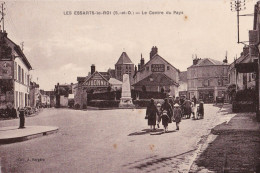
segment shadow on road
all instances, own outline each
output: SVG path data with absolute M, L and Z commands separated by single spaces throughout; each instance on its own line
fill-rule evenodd
M 123 165 L 123 167 L 129 167 L 130 169 L 134 169 L 140 171 L 152 172 L 160 172 L 159 169 L 166 167 L 172 169 L 173 171 L 176 163 L 176 162 L 180 162 L 184 161 L 180 158 L 183 157 L 187 154 L 189 154 L 197 149 L 193 149 L 183 153 L 176 155 L 168 157 L 158 157 L 157 155 L 143 159 L 135 161 L 136 162 L 125 164 L 127 165 Z
M 161 129 L 156 129 L 156 131 L 152 131 L 149 129 L 144 129 L 141 131 L 132 133 L 127 136 L 141 135 L 143 135 L 147 134 L 161 132 L 165 130 Z

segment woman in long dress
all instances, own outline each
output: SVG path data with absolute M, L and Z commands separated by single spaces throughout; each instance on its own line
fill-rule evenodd
M 147 108 L 146 113 L 146 114 L 148 118 L 148 125 L 150 125 L 150 129 L 153 130 L 155 130 L 156 120 L 156 115 L 159 115 L 159 113 L 153 99 L 151 99 L 150 103 Z

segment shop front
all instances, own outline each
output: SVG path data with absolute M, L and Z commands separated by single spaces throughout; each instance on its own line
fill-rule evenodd
M 198 94 L 199 100 L 201 100 L 205 103 L 214 103 L 214 90 L 213 88 L 211 89 L 198 89 Z

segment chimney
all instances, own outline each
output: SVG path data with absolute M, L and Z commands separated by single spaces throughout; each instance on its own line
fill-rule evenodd
M 137 66 L 135 64 L 135 74 L 137 71 Z
M 91 66 L 91 76 L 96 70 L 95 69 L 95 65 L 93 63 Z
M 153 46 L 150 53 L 150 59 L 152 59 L 152 57 L 158 53 L 158 48 L 155 46 Z
M 141 68 L 141 66 L 139 62 L 138 64 L 138 70 L 142 69 Z
M 140 63 L 141 69 L 143 67 L 145 62 L 143 56 L 142 58 L 142 54 L 141 53 L 141 58 Z
M 227 56 L 227 51 L 226 54 L 224 61 L 223 59 L 223 63 L 228 63 Z
M 197 64 L 200 59 L 198 57 L 197 59 L 197 54 L 193 60 L 193 65 L 197 65 Z M 193 59 L 193 56 L 192 57 Z

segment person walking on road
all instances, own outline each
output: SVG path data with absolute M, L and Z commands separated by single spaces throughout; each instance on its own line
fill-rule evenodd
M 182 112 L 180 107 L 179 104 L 176 103 L 174 106 L 173 115 L 173 121 L 177 122 L 176 123 L 176 130 L 179 130 L 179 125 L 181 121 L 182 116 Z
M 191 115 L 191 108 L 192 110 L 191 106 L 192 104 L 190 100 L 186 99 L 183 104 L 184 116 L 186 116 L 187 119 L 189 119 Z
M 173 113 L 172 107 L 169 102 L 167 98 L 163 101 L 165 102 L 162 104 L 161 110 L 162 112 L 166 110 L 167 112 L 167 114 L 169 118 L 169 123 L 171 123 L 171 121 Z
M 164 131 L 165 133 L 168 132 L 168 124 L 170 120 L 169 115 L 168 117 L 167 112 L 165 109 L 162 113 L 161 120 L 162 118 L 162 123 L 164 127 Z
M 156 120 L 156 115 L 159 115 L 159 111 L 158 111 L 153 99 L 151 99 L 150 103 L 147 108 L 146 113 L 147 118 L 148 116 L 148 125 L 150 125 L 150 129 L 153 130 L 155 130 Z

